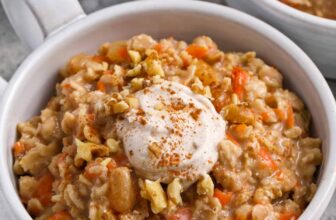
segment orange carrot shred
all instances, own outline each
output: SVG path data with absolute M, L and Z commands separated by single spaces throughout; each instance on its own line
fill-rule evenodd
M 226 136 L 228 140 L 229 140 L 235 144 L 239 146 L 240 144 L 239 143 L 230 133 L 226 132 Z
M 68 89 L 72 88 L 70 84 L 68 83 L 64 83 L 66 84 L 62 84 L 62 87 L 66 89 Z
M 287 111 L 287 116 L 286 125 L 288 128 L 292 128 L 295 124 L 295 121 L 293 109 L 291 105 L 289 105 Z
M 46 174 L 39 178 L 37 188 L 34 194 L 34 196 L 38 198 L 38 199 L 42 204 L 47 206 L 51 205 L 52 188 L 53 178 L 51 174 L 50 173 L 46 173 Z
M 265 147 L 261 147 L 259 152 L 261 157 L 265 163 L 269 166 L 274 170 L 278 168 L 276 164 L 271 157 L 271 156 L 268 151 Z
M 118 56 L 119 56 L 123 59 L 125 60 L 128 59 L 128 52 L 126 46 L 121 46 L 120 49 L 119 47 L 117 52 Z
M 222 206 L 224 206 L 230 203 L 231 199 L 232 199 L 233 193 L 231 192 L 224 192 L 216 188 L 214 191 L 214 197 L 218 198 Z
M 92 179 L 90 180 L 97 178 L 101 173 L 101 171 L 96 173 L 94 172 L 92 172 L 90 171 L 91 167 L 97 166 L 98 165 L 97 162 L 91 162 L 85 167 L 84 176 L 88 178 L 88 179 Z
M 233 92 L 237 95 L 240 100 L 242 100 L 244 95 L 244 89 L 245 85 L 247 82 L 249 77 L 248 76 L 248 75 L 244 69 L 240 67 L 234 67 L 232 71 L 232 76 L 231 74 Z
M 162 44 L 158 43 L 154 46 L 154 49 L 159 53 L 163 52 L 163 48 L 164 49 Z
M 295 212 L 283 212 L 285 213 L 280 213 L 279 220 L 294 220 L 298 219 L 299 215 L 299 213 Z
M 274 110 L 274 111 L 280 121 L 286 120 L 285 119 L 285 115 L 284 111 L 278 108 L 277 108 L 275 109 Z
M 55 213 L 47 219 L 50 220 L 71 220 L 72 218 L 68 212 L 64 211 L 60 211 L 60 212 Z
M 190 65 L 189 61 L 185 58 L 182 57 L 183 67 L 186 67 Z
M 101 55 L 94 55 L 93 57 L 92 55 L 92 60 L 96 62 L 102 63 L 103 62 L 107 62 L 108 60 L 109 59 L 105 56 Z
M 240 133 L 244 132 L 247 127 L 245 124 L 238 124 L 235 128 L 236 132 Z
M 263 112 L 259 115 L 261 115 L 262 121 L 267 122 L 270 117 L 269 113 L 267 112 Z
M 102 92 L 105 92 L 106 90 L 105 84 L 101 81 L 98 81 L 97 84 L 97 89 Z
M 21 155 L 26 151 L 26 147 L 25 146 L 22 142 L 18 141 L 14 144 L 14 155 L 17 156 Z
M 193 44 L 192 44 L 188 46 L 186 50 L 192 57 L 201 59 L 202 58 L 206 56 L 208 51 L 208 49 L 202 46 L 197 45 Z
M 111 161 L 107 164 L 107 167 L 109 171 L 110 171 L 117 167 L 117 163 L 113 160 Z

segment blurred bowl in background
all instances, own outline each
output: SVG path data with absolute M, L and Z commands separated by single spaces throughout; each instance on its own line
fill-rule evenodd
M 241 10 L 264 20 L 280 30 L 297 43 L 313 60 L 318 66 L 323 75 L 328 78 L 336 79 L 336 20 L 327 19 L 312 15 L 298 10 L 276 0 L 227 0 L 227 4 L 231 7 Z

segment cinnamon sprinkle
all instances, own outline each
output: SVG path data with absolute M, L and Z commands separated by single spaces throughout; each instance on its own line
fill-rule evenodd
M 200 113 L 203 111 L 201 109 L 197 109 L 195 110 L 190 113 L 190 114 L 192 118 L 196 121 L 199 119 Z

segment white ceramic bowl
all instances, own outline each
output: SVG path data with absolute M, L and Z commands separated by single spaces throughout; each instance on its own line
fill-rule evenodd
M 237 9 L 241 10 L 257 17 L 269 23 L 283 32 L 298 44 L 312 59 L 318 66 L 322 73 L 327 77 L 336 79 L 336 20 L 326 19 L 303 12 L 291 7 L 276 0 L 226 0 L 228 5 Z
M 312 114 L 315 134 L 323 140 L 323 164 L 321 168 L 317 191 L 313 199 L 301 217 L 301 219 L 319 219 L 328 204 L 335 188 L 336 146 L 336 105 L 332 94 L 320 72 L 306 54 L 288 38 L 272 27 L 248 15 L 230 8 L 203 2 L 194 2 L 178 0 L 162 1 L 153 0 L 128 3 L 108 8 L 90 15 L 57 32 L 29 56 L 19 68 L 10 82 L 5 92 L 0 105 L 0 166 L 1 174 L 0 183 L 6 200 L 16 219 L 30 219 L 17 194 L 15 177 L 12 170 L 12 154 L 11 148 L 16 138 L 16 127 L 17 123 L 28 119 L 39 112 L 54 91 L 58 71 L 72 55 L 82 52 L 92 52 L 103 42 L 125 39 L 140 33 L 147 33 L 157 38 L 171 36 L 188 41 L 199 35 L 208 35 L 214 39 L 223 50 L 245 51 L 252 50 L 268 63 L 280 69 L 285 78 L 286 85 L 301 96 Z

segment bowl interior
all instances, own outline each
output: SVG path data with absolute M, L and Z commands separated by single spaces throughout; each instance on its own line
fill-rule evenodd
M 125 39 L 137 34 L 145 33 L 157 38 L 172 36 L 178 39 L 189 41 L 198 35 L 209 35 L 224 51 L 256 51 L 258 56 L 281 71 L 285 79 L 286 85 L 297 93 L 304 101 L 312 115 L 315 135 L 323 139 L 324 165 L 331 163 L 329 155 L 330 147 L 330 130 L 325 105 L 322 101 L 322 94 L 317 90 L 326 85 L 319 72 L 311 62 L 306 63 L 307 57 L 292 43 L 278 32 L 253 18 L 232 9 L 199 2 L 192 6 L 186 1 L 177 1 L 173 4 L 143 1 L 135 3 L 117 6 L 100 11 L 71 26 L 52 37 L 40 48 L 32 54 L 20 68 L 10 84 L 5 97 L 1 114 L 0 137 L 0 143 L 3 147 L 2 151 L 5 167 L 10 175 L 10 180 L 6 177 L 9 183 L 3 183 L 5 190 L 14 195 L 15 178 L 12 171 L 12 164 L 11 147 L 15 140 L 17 123 L 28 119 L 32 116 L 38 114 L 55 90 L 55 85 L 58 70 L 62 67 L 71 56 L 83 52 L 94 52 L 103 42 Z M 17 197 L 12 196 L 10 203 L 12 207 L 22 207 Z M 329 178 L 322 168 L 321 179 Z M 313 84 L 311 76 L 321 80 Z M 23 210 L 19 216 L 27 217 Z M 307 75 L 308 70 L 312 76 Z

